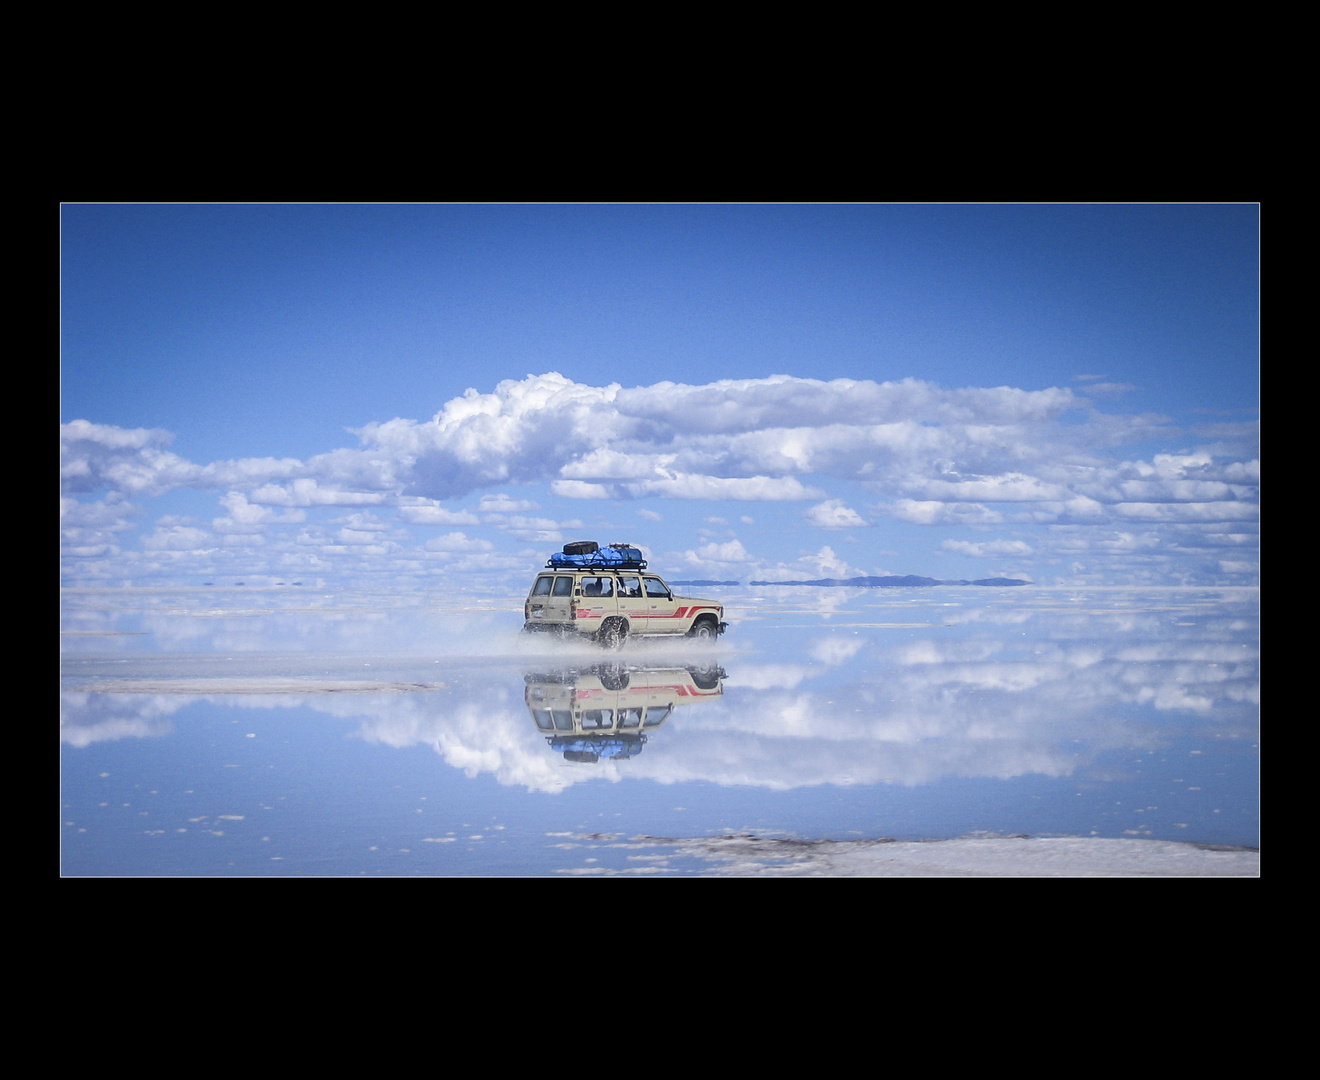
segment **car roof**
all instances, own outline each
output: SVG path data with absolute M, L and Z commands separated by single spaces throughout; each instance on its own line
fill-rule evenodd
M 578 574 L 590 576 L 600 576 L 604 574 L 640 574 L 659 577 L 658 572 L 624 567 L 553 567 L 540 570 L 537 575 L 572 574 Z
M 548 576 L 560 574 L 570 574 L 586 576 L 600 576 L 610 574 L 640 574 L 647 576 L 662 577 L 659 573 L 654 571 L 623 567 L 548 567 L 538 572 L 538 576 Z

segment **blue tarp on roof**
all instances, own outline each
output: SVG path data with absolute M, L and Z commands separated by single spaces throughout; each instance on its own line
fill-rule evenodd
M 646 563 L 641 549 L 626 545 L 613 545 L 590 553 L 571 555 L 561 552 L 554 553 L 547 563 L 548 567 L 570 569 L 589 568 L 612 569 L 645 569 Z

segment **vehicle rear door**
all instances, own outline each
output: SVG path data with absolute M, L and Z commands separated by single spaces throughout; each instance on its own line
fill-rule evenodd
M 606 617 L 615 613 L 615 579 L 606 573 L 598 575 L 584 575 L 580 577 L 577 589 L 577 630 L 582 633 L 593 634 L 600 629 Z
M 574 579 L 571 575 L 561 574 L 555 576 L 549 596 L 543 598 L 545 609 L 545 621 L 556 625 L 571 624 L 574 618 L 571 605 Z

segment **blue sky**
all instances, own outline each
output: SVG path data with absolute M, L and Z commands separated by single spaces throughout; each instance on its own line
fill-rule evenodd
M 951 579 L 1012 575 L 1045 584 L 1254 584 L 1258 582 L 1259 208 L 1253 205 L 784 205 L 762 206 L 67 205 L 62 208 L 62 581 L 66 584 L 312 583 L 409 587 L 466 582 L 515 591 L 566 539 L 637 542 L 667 575 L 738 580 L 913 573 Z

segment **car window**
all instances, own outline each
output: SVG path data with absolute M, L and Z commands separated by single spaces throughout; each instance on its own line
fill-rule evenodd
M 565 576 L 561 576 L 554 579 L 553 595 L 559 597 L 570 596 L 572 592 L 573 578 Z
M 532 596 L 546 596 L 550 594 L 553 578 L 549 576 L 543 576 L 537 578 L 532 591 Z
M 614 714 L 612 709 L 603 709 L 601 710 L 585 710 L 581 716 L 581 725 L 584 731 L 609 729 L 613 727 Z
M 647 596 L 667 598 L 670 596 L 669 590 L 659 578 L 646 577 L 645 582 Z
M 662 709 L 658 706 L 653 706 L 649 707 L 646 713 L 644 724 L 645 727 L 653 727 L 662 724 L 674 707 L 671 703 Z
M 581 580 L 583 597 L 613 597 L 613 579 L 608 577 L 583 577 Z
M 621 591 L 620 595 L 627 597 L 639 597 L 643 596 L 640 577 L 635 576 L 625 576 L 621 578 Z

